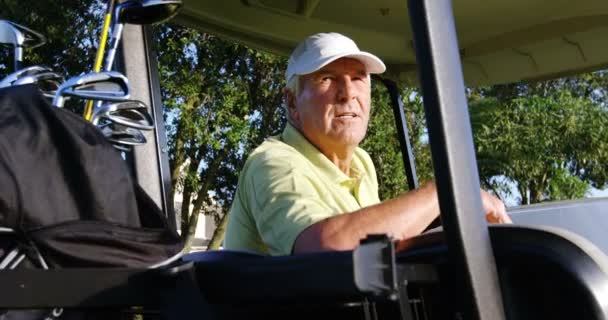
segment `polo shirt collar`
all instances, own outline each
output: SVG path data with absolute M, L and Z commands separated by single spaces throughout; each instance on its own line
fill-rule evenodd
M 350 173 L 350 177 L 343 172 L 310 142 L 294 127 L 288 122 L 281 136 L 281 140 L 299 151 L 321 171 L 329 178 L 338 183 L 346 185 L 350 187 L 354 186 L 361 179 L 362 171 L 357 167 L 358 163 L 354 158 L 351 162 Z

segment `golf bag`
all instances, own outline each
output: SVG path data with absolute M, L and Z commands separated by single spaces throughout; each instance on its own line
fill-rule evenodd
M 161 211 L 133 179 L 126 163 L 98 129 L 75 114 L 63 109 L 52 107 L 33 84 L 0 89 L 0 269 L 31 268 L 69 268 L 114 267 L 145 268 L 166 260 L 180 252 L 183 244 L 176 232 L 170 229 Z M 35 313 L 8 311 L 0 314 L 0 319 L 29 319 Z M 48 310 L 41 313 L 43 317 L 51 317 Z

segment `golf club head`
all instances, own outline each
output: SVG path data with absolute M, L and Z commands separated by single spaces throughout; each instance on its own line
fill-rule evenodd
M 112 123 L 107 125 L 100 128 L 103 134 L 108 140 L 114 144 L 125 146 L 136 146 L 145 144 L 148 141 L 140 130 Z
M 118 46 L 120 41 L 125 23 L 142 25 L 143 24 L 152 24 L 164 22 L 176 15 L 183 4 L 181 0 L 148 0 L 138 1 L 132 0 L 116 5 L 112 18 L 113 24 L 109 48 L 107 54 L 104 64 L 104 70 L 110 71 L 112 68 Z
M 43 72 L 35 74 L 22 77 L 13 82 L 13 86 L 19 85 L 30 84 L 36 84 L 40 89 L 40 90 L 45 92 L 56 91 L 65 80 L 64 77 L 54 72 Z
M 125 23 L 143 25 L 160 23 L 168 20 L 175 16 L 179 11 L 183 4 L 181 0 L 144 0 L 140 1 L 129 1 L 118 5 L 115 10 L 115 15 L 117 23 Z
M 23 58 L 23 48 L 25 47 L 34 48 L 42 45 L 46 42 L 46 38 L 41 34 L 26 27 L 6 20 L 0 20 L 0 43 L 5 44 L 12 45 L 14 48 L 15 71 L 20 69 L 20 65 Z
M 0 88 L 9 87 L 13 85 L 16 81 L 23 77 L 31 76 L 36 74 L 43 73 L 52 72 L 51 68 L 40 66 L 31 66 L 26 68 L 18 70 L 8 75 L 0 81 Z
M 102 119 L 121 125 L 141 130 L 152 130 L 155 128 L 153 119 L 147 110 L 147 106 L 143 102 L 134 100 L 111 103 L 104 103 L 101 107 L 94 110 L 91 121 L 94 125 L 98 125 Z
M 93 72 L 71 78 L 61 85 L 58 89 L 53 100 L 53 106 L 62 107 L 67 96 L 73 96 L 89 100 L 116 101 L 124 101 L 128 99 L 130 95 L 128 80 L 125 76 L 120 73 L 112 71 L 106 71 L 102 72 Z
M 112 146 L 116 149 L 122 152 L 128 152 L 132 151 L 132 146 L 128 146 L 119 144 L 112 143 Z

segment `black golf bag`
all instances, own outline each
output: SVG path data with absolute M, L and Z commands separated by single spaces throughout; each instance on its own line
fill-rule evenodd
M 181 238 L 167 226 L 167 222 L 161 211 L 132 178 L 127 164 L 98 129 L 75 114 L 63 109 L 52 107 L 34 85 L 25 85 L 0 90 L 0 269 L 38 268 L 47 269 L 70 268 L 146 268 L 167 260 L 182 250 Z M 70 318 L 70 314 L 56 310 L 0 312 L 0 319 L 58 318 Z

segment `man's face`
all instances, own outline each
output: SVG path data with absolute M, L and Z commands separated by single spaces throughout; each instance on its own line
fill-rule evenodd
M 289 111 L 293 125 L 301 131 L 305 137 L 325 153 L 332 150 L 339 151 L 346 147 L 357 147 L 366 134 L 370 110 L 370 81 L 363 64 L 355 59 L 342 58 L 333 62 L 316 72 L 300 77 L 300 88 L 298 96 L 289 95 Z

